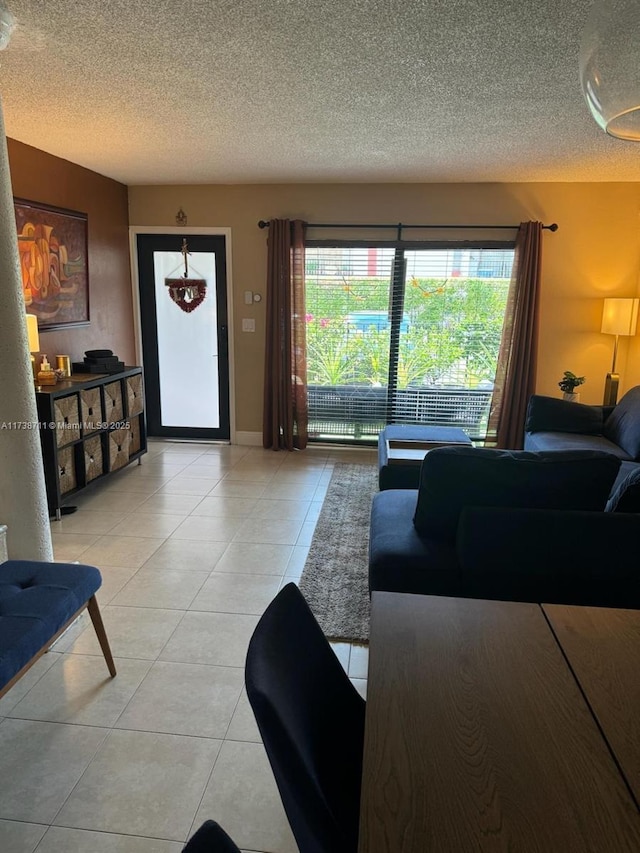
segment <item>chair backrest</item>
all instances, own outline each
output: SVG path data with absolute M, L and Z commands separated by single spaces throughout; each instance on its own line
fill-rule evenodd
M 284 587 L 267 608 L 255 629 L 247 654 L 245 674 L 246 688 L 291 828 L 301 853 L 356 853 L 357 848 L 364 733 L 365 703 L 349 680 L 296 585 L 292 583 Z
M 212 820 L 207 820 L 189 840 L 181 853 L 241 853 L 241 851 L 224 830 L 220 827 L 218 823 Z

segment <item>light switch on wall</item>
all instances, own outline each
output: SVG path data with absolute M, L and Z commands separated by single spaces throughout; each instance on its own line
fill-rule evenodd
M 248 305 L 254 304 L 253 303 L 253 295 L 252 291 L 248 290 L 244 290 L 244 303 Z
M 255 332 L 255 319 L 243 318 L 242 321 L 242 332 Z

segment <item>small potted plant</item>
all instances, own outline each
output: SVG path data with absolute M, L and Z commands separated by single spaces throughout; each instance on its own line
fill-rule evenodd
M 575 389 L 586 381 L 584 376 L 579 377 L 570 371 L 565 371 L 563 377 L 558 384 L 563 393 L 563 399 L 574 402 L 579 402 L 580 395 L 574 391 Z

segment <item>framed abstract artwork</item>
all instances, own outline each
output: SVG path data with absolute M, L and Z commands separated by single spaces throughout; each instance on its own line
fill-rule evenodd
M 87 230 L 87 215 L 79 212 L 57 208 L 21 199 L 14 199 L 23 292 L 27 312 L 37 317 L 39 330 L 43 331 L 89 324 L 88 245 Z

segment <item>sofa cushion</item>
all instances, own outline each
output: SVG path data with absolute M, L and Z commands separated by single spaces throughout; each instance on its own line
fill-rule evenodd
M 595 451 L 573 451 L 542 453 L 458 447 L 437 448 L 427 454 L 421 468 L 421 479 L 413 525 L 419 533 L 450 542 L 454 542 L 460 513 L 464 506 L 495 506 L 603 511 L 621 461 L 612 455 Z
M 614 482 L 611 492 L 611 496 L 626 477 L 632 472 L 640 468 L 640 463 L 626 460 L 622 460 L 616 480 Z
M 525 432 L 554 431 L 595 435 L 601 434 L 603 429 L 603 409 L 599 406 L 591 406 L 542 395 L 532 395 L 528 405 Z
M 640 608 L 640 574 L 637 569 L 637 542 L 640 535 L 640 516 L 599 512 L 562 511 L 520 508 L 468 507 L 461 514 L 456 543 L 461 575 L 461 595 L 467 597 L 598 606 Z
M 614 490 L 606 505 L 606 511 L 612 512 L 633 513 L 640 513 L 640 467 L 628 474 L 626 477 Z
M 603 432 L 606 438 L 617 444 L 625 450 L 633 460 L 640 461 L 640 386 L 636 386 L 625 394 L 604 423 Z
M 592 435 L 562 432 L 545 432 L 525 433 L 524 449 L 535 452 L 578 450 L 584 451 L 593 450 L 609 453 L 624 461 L 630 461 L 631 457 L 624 450 L 602 435 Z

